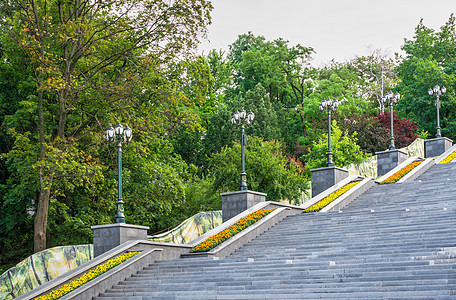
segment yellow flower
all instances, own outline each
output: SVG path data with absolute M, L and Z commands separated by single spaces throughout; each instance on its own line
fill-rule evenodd
M 305 214 L 307 212 L 315 212 L 320 210 L 335 200 L 354 186 L 360 182 L 361 181 L 355 181 L 357 182 L 352 182 L 338 189 L 321 200 L 313 205 L 304 210 Z
M 74 280 L 73 280 L 48 294 L 36 298 L 34 299 L 41 300 L 51 300 L 58 299 L 86 283 L 96 277 L 102 274 L 139 253 L 138 251 L 134 252 L 128 252 L 121 255 L 115 258 L 110 260 L 103 264 L 98 266 L 94 269 Z
M 379 183 L 382 184 L 387 184 L 394 183 L 401 179 L 404 176 L 415 168 L 424 161 L 422 160 L 418 161 L 415 161 L 406 166 L 389 177 L 381 182 Z
M 191 251 L 192 253 L 197 252 L 204 252 L 209 251 L 236 234 L 254 223 L 262 218 L 267 215 L 275 209 L 262 209 L 252 213 L 241 219 L 234 224 L 202 242 L 195 246 Z
M 452 153 L 439 163 L 437 164 L 444 164 L 450 162 L 456 158 L 456 151 L 453 151 Z

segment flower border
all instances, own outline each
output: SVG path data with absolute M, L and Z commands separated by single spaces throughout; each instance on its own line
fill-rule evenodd
M 456 157 L 456 150 L 454 151 L 443 160 L 437 164 L 443 164 L 448 163 L 455 159 Z
M 415 168 L 425 160 L 417 160 L 412 162 L 403 168 L 396 172 L 392 175 L 386 179 L 378 183 L 381 184 L 389 184 L 397 182 L 399 180 Z
M 205 252 L 209 251 L 241 231 L 253 224 L 273 211 L 275 209 L 261 209 L 242 218 L 234 224 L 218 233 L 208 238 L 191 249 L 191 253 L 201 252 Z
M 318 202 L 316 203 L 304 210 L 304 213 L 321 211 L 320 210 L 335 200 L 343 194 L 345 193 L 360 182 L 361 181 L 356 181 L 347 184 L 333 192 Z
M 69 282 L 57 289 L 43 296 L 35 298 L 35 300 L 51 300 L 58 299 L 69 293 L 93 279 L 99 276 L 141 252 L 136 251 L 134 252 L 128 252 L 118 256 L 98 266 L 94 269 Z

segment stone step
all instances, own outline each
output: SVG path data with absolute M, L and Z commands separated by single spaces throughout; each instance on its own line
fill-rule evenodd
M 95 298 L 99 300 L 120 299 L 134 300 L 145 299 L 364 299 L 447 299 L 456 298 L 456 253 L 444 253 L 442 249 L 456 246 L 456 202 L 454 196 L 456 192 L 456 162 L 444 165 L 435 165 L 413 182 L 375 186 L 359 197 L 340 212 L 298 214 L 287 218 L 236 251 L 231 256 L 215 260 L 210 257 L 164 261 L 148 266 Z
M 259 291 L 240 288 L 236 290 L 200 291 L 171 291 L 163 292 L 133 293 L 138 296 L 122 295 L 102 295 L 93 299 L 126 299 L 125 296 L 132 300 L 140 299 L 144 300 L 155 299 L 314 299 L 318 298 L 329 299 L 359 299 L 372 298 L 377 299 L 381 298 L 396 299 L 448 299 L 452 294 L 448 291 L 436 289 L 432 290 L 419 290 L 391 291 L 387 288 L 382 288 L 372 291 L 369 287 L 366 291 L 360 290 L 341 289 L 331 290 L 323 288 L 316 291 L 298 288 L 285 290 L 280 290 L 270 289 L 266 291 Z M 131 298 L 133 297 L 142 297 L 140 298 Z

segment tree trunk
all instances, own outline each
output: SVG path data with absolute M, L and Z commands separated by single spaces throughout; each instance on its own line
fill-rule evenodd
M 43 93 L 40 89 L 38 92 L 38 106 L 39 128 L 39 134 L 40 150 L 39 161 L 42 163 L 39 168 L 40 193 L 38 199 L 37 208 L 34 225 L 34 252 L 38 252 L 46 249 L 46 233 L 48 212 L 52 179 L 51 172 L 46 172 L 44 168 L 44 162 L 46 159 L 45 134 L 44 129 L 44 120 L 43 97 Z
M 307 137 L 307 133 L 308 135 L 307 130 L 305 124 L 305 119 L 304 114 L 301 114 L 302 127 L 303 133 L 303 137 Z
M 42 186 L 40 188 L 40 193 L 38 201 L 37 210 L 35 218 L 34 229 L 34 252 L 38 252 L 46 249 L 46 234 L 48 213 L 50 196 L 50 187 L 47 188 Z

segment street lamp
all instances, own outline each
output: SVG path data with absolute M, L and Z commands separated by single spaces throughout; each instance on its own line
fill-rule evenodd
M 395 148 L 394 142 L 393 125 L 393 105 L 397 103 L 397 102 L 400 98 L 400 94 L 399 93 L 393 94 L 391 91 L 384 96 L 382 98 L 382 102 L 384 106 L 389 105 L 390 107 L 390 134 L 391 132 L 390 141 L 389 150 L 394 150 Z
M 440 88 L 439 84 L 438 86 L 437 84 L 433 89 L 429 89 L 428 92 L 430 96 L 436 95 L 436 100 L 435 104 L 437 111 L 437 131 L 436 138 L 441 137 L 440 124 L 439 110 L 441 106 L 440 103 L 439 97 L 447 92 L 445 87 Z
M 122 199 L 122 142 L 127 144 L 131 141 L 132 137 L 132 129 L 128 127 L 128 126 L 124 128 L 121 124 L 116 124 L 115 128 L 109 127 L 106 131 L 105 137 L 107 141 L 113 144 L 117 144 L 118 154 L 118 200 L 116 201 L 117 211 L 116 216 L 115 223 L 125 223 L 124 207 L 123 206 L 124 203 Z
M 331 142 L 331 111 L 335 112 L 338 106 L 339 106 L 339 102 L 337 100 L 333 100 L 329 98 L 327 99 L 322 101 L 319 106 L 320 110 L 322 111 L 326 110 L 328 113 L 328 153 L 327 151 L 328 160 L 326 166 L 329 167 L 334 166 L 332 161 Z
M 247 126 L 251 125 L 252 121 L 253 121 L 255 116 L 253 112 L 249 112 L 247 115 L 245 110 L 241 109 L 240 111 L 236 111 L 231 118 L 231 121 L 233 125 L 241 125 L 241 135 L 242 163 L 242 167 L 240 185 L 240 190 L 248 190 L 246 181 L 245 162 L 245 156 L 244 147 L 247 143 L 247 139 L 245 134 L 244 129 L 247 124 Z

